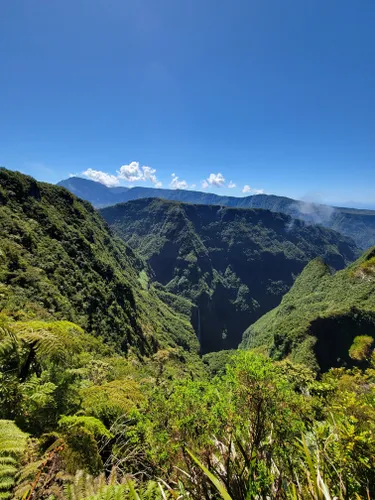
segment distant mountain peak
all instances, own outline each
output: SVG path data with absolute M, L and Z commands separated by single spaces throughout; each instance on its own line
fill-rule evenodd
M 368 210 L 333 206 L 307 202 L 270 194 L 260 194 L 243 197 L 225 196 L 212 193 L 179 189 L 178 190 L 138 186 L 132 188 L 120 187 L 114 187 L 110 188 L 94 181 L 77 177 L 72 177 L 58 183 L 78 196 L 90 202 L 97 208 L 101 208 L 133 200 L 145 198 L 160 198 L 194 204 L 217 205 L 239 208 L 259 208 L 286 214 L 312 224 L 319 224 L 337 231 L 352 238 L 360 248 L 365 249 L 375 244 L 375 210 Z

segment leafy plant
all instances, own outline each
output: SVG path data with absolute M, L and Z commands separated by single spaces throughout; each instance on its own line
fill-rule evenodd
M 12 491 L 15 486 L 18 469 L 22 456 L 25 451 L 27 444 L 27 435 L 16 426 L 14 422 L 7 420 L 0 420 L 0 498 L 4 499 L 8 499 L 12 498 Z

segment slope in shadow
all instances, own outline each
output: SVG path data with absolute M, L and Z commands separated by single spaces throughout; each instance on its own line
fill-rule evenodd
M 322 372 L 328 371 L 329 369 L 342 366 L 351 367 L 361 365 L 349 357 L 349 350 L 356 336 L 364 335 L 368 335 L 375 338 L 375 313 L 361 311 L 357 308 L 353 308 L 344 314 L 326 318 L 318 318 L 311 323 L 310 329 L 309 333 L 317 339 L 314 349 L 317 361 Z

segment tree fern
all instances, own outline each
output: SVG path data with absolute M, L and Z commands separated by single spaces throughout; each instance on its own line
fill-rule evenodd
M 12 491 L 15 485 L 16 476 L 19 462 L 26 448 L 27 439 L 27 435 L 24 433 L 15 425 L 13 421 L 5 420 L 0 420 L 0 499 L 7 499 L 12 497 Z
M 56 363 L 62 363 L 68 359 L 74 353 L 79 352 L 83 348 L 79 340 L 83 334 L 82 329 L 75 324 L 65 321 L 43 322 L 45 321 L 30 321 L 26 322 L 15 322 L 5 328 L 0 326 L 0 366 L 4 371 L 17 373 L 22 383 L 29 377 L 31 367 L 36 363 L 42 365 L 50 360 Z
M 60 363 L 69 360 L 69 357 L 83 349 L 85 336 L 83 330 L 78 326 L 73 323 L 66 321 L 54 321 L 50 322 L 42 321 L 29 321 L 25 322 L 17 322 L 12 325 L 12 329 L 15 333 L 18 340 L 24 345 L 29 346 L 40 364 L 50 360 Z
M 46 329 L 40 329 L 36 330 L 26 328 L 19 333 L 19 338 L 34 350 L 37 357 L 42 360 L 53 358 L 56 361 L 62 361 L 65 359 L 64 344 L 59 336 Z
M 7 367 L 6 371 L 10 371 L 8 367 L 10 364 L 13 371 L 17 372 L 23 382 L 28 375 L 30 368 L 36 357 L 40 361 L 45 361 L 49 359 L 59 362 L 65 358 L 65 346 L 60 337 L 46 328 L 40 328 L 34 329 L 26 323 L 16 324 L 9 328 L 0 328 L 0 366 Z M 23 350 L 23 356 L 19 355 Z M 22 348 L 26 348 L 26 351 Z
M 18 340 L 15 334 L 8 328 L 0 327 L 0 366 L 7 364 L 12 360 L 17 367 L 19 363 L 19 345 Z

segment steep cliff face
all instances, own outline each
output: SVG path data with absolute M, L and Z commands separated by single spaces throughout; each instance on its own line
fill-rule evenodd
M 187 306 L 184 313 L 176 310 L 170 298 L 168 306 L 161 298 L 162 291 L 156 289 L 150 284 L 149 269 L 133 251 L 112 233 L 101 216 L 90 204 L 79 199 L 63 188 L 37 182 L 33 178 L 0 168 L 0 311 L 20 319 L 38 317 L 71 320 L 89 332 L 102 337 L 108 342 L 125 351 L 132 349 L 139 354 L 150 354 L 160 346 L 180 345 L 190 350 L 198 350 L 198 342 L 190 323 L 191 312 Z
M 298 278 L 290 291 L 285 295 L 280 305 L 262 317 L 245 332 L 241 348 L 260 347 L 267 350 L 272 356 L 278 359 L 289 356 L 296 361 L 307 363 L 324 371 L 332 367 L 354 365 L 349 355 L 349 349 L 356 336 L 369 335 L 375 338 L 375 246 L 353 264 L 334 274 L 322 259 L 316 259 L 309 263 Z
M 168 290 L 189 299 L 197 306 L 193 321 L 203 352 L 236 347 L 241 340 L 243 331 L 261 316 L 278 304 L 308 261 L 319 255 L 324 257 L 334 269 L 340 269 L 357 257 L 357 249 L 353 242 L 337 233 L 318 226 L 310 226 L 284 215 L 265 210 L 233 209 L 216 206 L 182 204 L 158 199 L 144 199 L 103 209 L 101 213 L 112 228 L 128 245 L 137 250 L 149 263 L 153 270 L 156 280 L 165 285 Z

